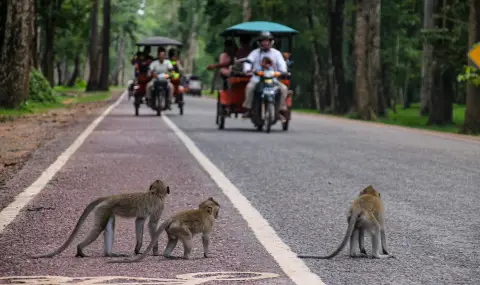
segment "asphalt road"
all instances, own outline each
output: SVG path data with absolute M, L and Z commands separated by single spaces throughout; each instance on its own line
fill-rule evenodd
M 215 100 L 188 97 L 184 116 L 179 116 L 176 107 L 167 115 L 227 177 L 262 215 L 293 252 L 326 254 L 338 245 L 346 229 L 346 213 L 349 203 L 364 186 L 371 184 L 380 191 L 386 207 L 387 239 L 390 250 L 397 258 L 388 260 L 350 259 L 346 249 L 332 260 L 304 261 L 326 284 L 478 284 L 480 277 L 480 228 L 479 224 L 480 144 L 475 141 L 446 138 L 412 131 L 313 116 L 293 114 L 290 131 L 283 132 L 278 124 L 270 134 L 255 131 L 250 121 L 241 119 L 227 119 L 226 130 L 217 130 L 215 123 Z M 0 284 L 6 283 L 1 278 L 24 275 L 82 277 L 122 276 L 156 278 L 185 278 L 176 284 L 207 284 L 181 274 L 216 272 L 237 272 L 259 272 L 273 274 L 271 278 L 246 281 L 240 284 L 293 284 L 286 274 L 253 233 L 250 226 L 164 121 L 143 106 L 140 117 L 134 117 L 132 103 L 125 100 L 106 117 L 41 192 L 0 235 Z M 200 201 L 211 196 L 218 197 L 223 207 L 212 238 L 212 258 L 202 259 L 201 238 L 195 238 L 193 260 L 169 260 L 150 256 L 138 264 L 107 264 L 102 256 L 102 237 L 85 250 L 94 257 L 82 259 L 74 258 L 75 246 L 71 245 L 65 252 L 51 259 L 28 260 L 27 255 L 51 250 L 65 239 L 83 208 L 93 197 L 127 191 L 144 191 L 152 180 L 158 178 L 166 179 L 172 186 L 164 217 L 178 210 L 197 206 Z M 114 250 L 132 254 L 134 245 L 133 221 L 118 220 Z M 27 165 L 23 173 L 39 173 L 40 162 Z M 180 244 L 173 253 L 180 256 L 183 250 Z M 213 281 L 209 284 L 237 284 L 225 281 Z M 59 282 L 62 277 L 54 277 L 48 284 Z M 150 241 L 146 230 L 143 246 Z M 370 243 L 367 237 L 366 248 L 370 252 Z M 56 139 L 60 149 L 62 137 Z M 41 157 L 42 148 L 34 155 Z M 37 278 L 32 284 L 42 284 Z M 174 284 L 171 280 L 160 284 Z
M 480 146 L 479 142 L 440 137 L 402 129 L 294 113 L 289 132 L 282 132 L 280 125 L 274 127 L 275 131 L 269 134 L 256 132 L 250 120 L 227 118 L 225 130 L 217 130 L 215 123 L 215 100 L 190 98 L 183 117 L 172 115 L 172 119 L 242 192 L 269 222 L 282 239 L 294 252 L 324 254 L 332 251 L 340 242 L 346 228 L 346 213 L 349 203 L 362 188 L 370 184 L 381 192 L 386 210 L 387 244 L 397 259 L 381 260 L 349 259 L 347 249 L 332 260 L 306 261 L 309 267 L 328 284 L 479 284 L 480 280 Z M 365 244 L 370 250 L 370 238 Z

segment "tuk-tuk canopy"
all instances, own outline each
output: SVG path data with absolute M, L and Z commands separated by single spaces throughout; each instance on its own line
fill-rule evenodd
M 159 36 L 155 36 L 153 37 L 147 37 L 136 43 L 137 46 L 179 46 L 179 47 L 183 46 L 183 44 L 177 40 L 166 37 Z
M 270 31 L 274 35 L 286 35 L 290 36 L 294 34 L 298 34 L 299 32 L 287 26 L 273 22 L 259 21 L 253 21 L 251 22 L 246 22 L 235 25 L 228 28 L 223 31 L 220 36 L 224 37 L 228 36 L 251 35 L 257 35 L 263 31 Z

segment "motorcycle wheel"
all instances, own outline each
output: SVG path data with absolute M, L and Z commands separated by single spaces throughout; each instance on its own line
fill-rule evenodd
M 266 116 L 265 120 L 266 126 L 266 132 L 269 133 L 270 133 L 272 124 L 274 119 L 275 109 L 274 104 L 272 103 L 268 103 L 266 107 Z

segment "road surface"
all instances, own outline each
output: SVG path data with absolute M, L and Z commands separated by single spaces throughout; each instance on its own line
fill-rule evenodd
M 315 116 L 294 114 L 290 131 L 283 132 L 278 124 L 270 134 L 256 132 L 249 120 L 227 118 L 225 130 L 217 130 L 215 123 L 215 100 L 188 97 L 184 115 L 180 117 L 175 106 L 164 120 L 142 106 L 139 117 L 133 117 L 133 104 L 125 99 L 105 117 L 51 179 L 44 181 L 45 187 L 7 226 L 0 234 L 0 271 L 2 278 L 0 284 L 11 282 L 12 276 L 52 276 L 49 284 L 61 282 L 61 278 L 92 277 L 88 284 L 107 282 L 105 276 L 126 276 L 138 284 L 137 278 L 170 278 L 158 284 L 323 284 L 385 284 L 477 284 L 480 279 L 480 220 L 479 216 L 480 144 L 474 141 L 443 137 L 407 130 Z M 211 243 L 212 258 L 203 259 L 200 237 L 195 238 L 193 260 L 171 260 L 150 256 L 140 263 L 128 264 L 107 264 L 102 256 L 102 237 L 85 250 L 94 257 L 84 259 L 74 258 L 75 246 L 71 245 L 66 251 L 51 259 L 28 260 L 28 254 L 50 251 L 67 237 L 83 208 L 94 197 L 127 191 L 145 191 L 152 179 L 165 179 L 173 187 L 163 217 L 182 209 L 196 207 L 201 200 L 213 195 L 222 205 Z M 331 260 L 298 260 L 293 253 L 328 253 L 338 245 L 346 229 L 346 211 L 349 203 L 363 187 L 370 184 L 381 192 L 386 207 L 387 241 L 390 251 L 398 258 L 389 260 L 349 259 L 347 249 Z M 133 221 L 118 219 L 114 250 L 132 254 L 134 245 Z M 230 272 L 240 283 L 217 276 L 201 280 L 199 275 L 194 280 L 193 273 Z M 27 165 L 24 174 L 37 173 L 26 180 L 33 182 L 46 166 L 40 162 Z M 58 137 L 58 152 L 63 151 L 74 139 L 72 134 L 65 142 Z M 41 148 L 35 155 L 53 162 L 54 150 L 44 154 Z M 173 253 L 181 256 L 183 248 L 180 243 Z M 150 240 L 145 230 L 144 248 Z M 370 237 L 365 243 L 370 253 Z M 40 277 L 36 277 L 34 284 L 41 284 Z M 118 279 L 114 284 L 128 284 Z M 160 246 L 166 241 L 162 236 Z M 249 275 L 240 272 L 255 272 Z

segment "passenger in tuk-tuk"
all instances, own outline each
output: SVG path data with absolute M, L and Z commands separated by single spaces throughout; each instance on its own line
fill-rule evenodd
M 261 33 L 257 40 L 259 43 L 259 47 L 251 52 L 247 57 L 253 64 L 253 65 L 247 62 L 244 63 L 244 72 L 252 75 L 252 76 L 245 90 L 246 95 L 243 107 L 248 110 L 243 115 L 244 119 L 250 116 L 250 110 L 252 107 L 255 87 L 260 80 L 258 76 L 252 74 L 252 70 L 259 70 L 263 57 L 269 57 L 272 61 L 274 71 L 287 72 L 287 64 L 281 52 L 273 47 L 274 39 L 273 35 L 270 32 L 266 31 Z M 281 96 L 280 101 L 279 109 L 281 113 L 287 111 L 286 100 L 288 94 L 288 90 L 287 86 L 278 80 L 274 81 L 279 87 Z
M 139 74 L 147 75 L 147 74 L 149 70 L 150 61 L 148 60 L 143 52 L 140 52 L 138 57 L 135 61 L 134 68 L 136 76 L 138 77 Z
M 240 46 L 237 50 L 235 56 L 238 59 L 247 57 L 250 54 L 251 50 L 250 44 L 251 42 L 251 36 L 247 35 L 243 35 L 239 37 Z
M 168 72 L 174 69 L 170 61 L 166 57 L 165 50 L 163 47 L 159 47 L 158 50 L 158 59 L 157 59 L 150 63 L 148 73 L 149 77 L 153 77 L 153 74 L 157 74 L 170 73 Z M 168 88 L 168 93 L 167 102 L 169 102 L 173 96 L 174 87 L 171 82 L 164 78 L 159 77 L 157 80 L 167 80 Z M 152 80 L 147 84 L 146 97 L 148 101 L 151 97 L 152 88 L 155 80 Z
M 173 67 L 174 75 L 174 79 L 178 79 L 180 75 L 184 73 L 184 69 L 181 63 L 180 59 L 177 58 L 177 52 L 175 49 L 171 48 L 169 51 L 168 56 L 171 63 Z
M 231 72 L 229 68 L 234 62 L 234 58 L 237 48 L 234 41 L 231 39 L 226 39 L 224 42 L 224 51 L 220 54 L 219 59 L 219 64 L 209 64 L 207 67 L 208 70 L 216 69 L 220 68 L 220 74 L 223 80 L 223 89 L 228 89 L 228 78 Z

